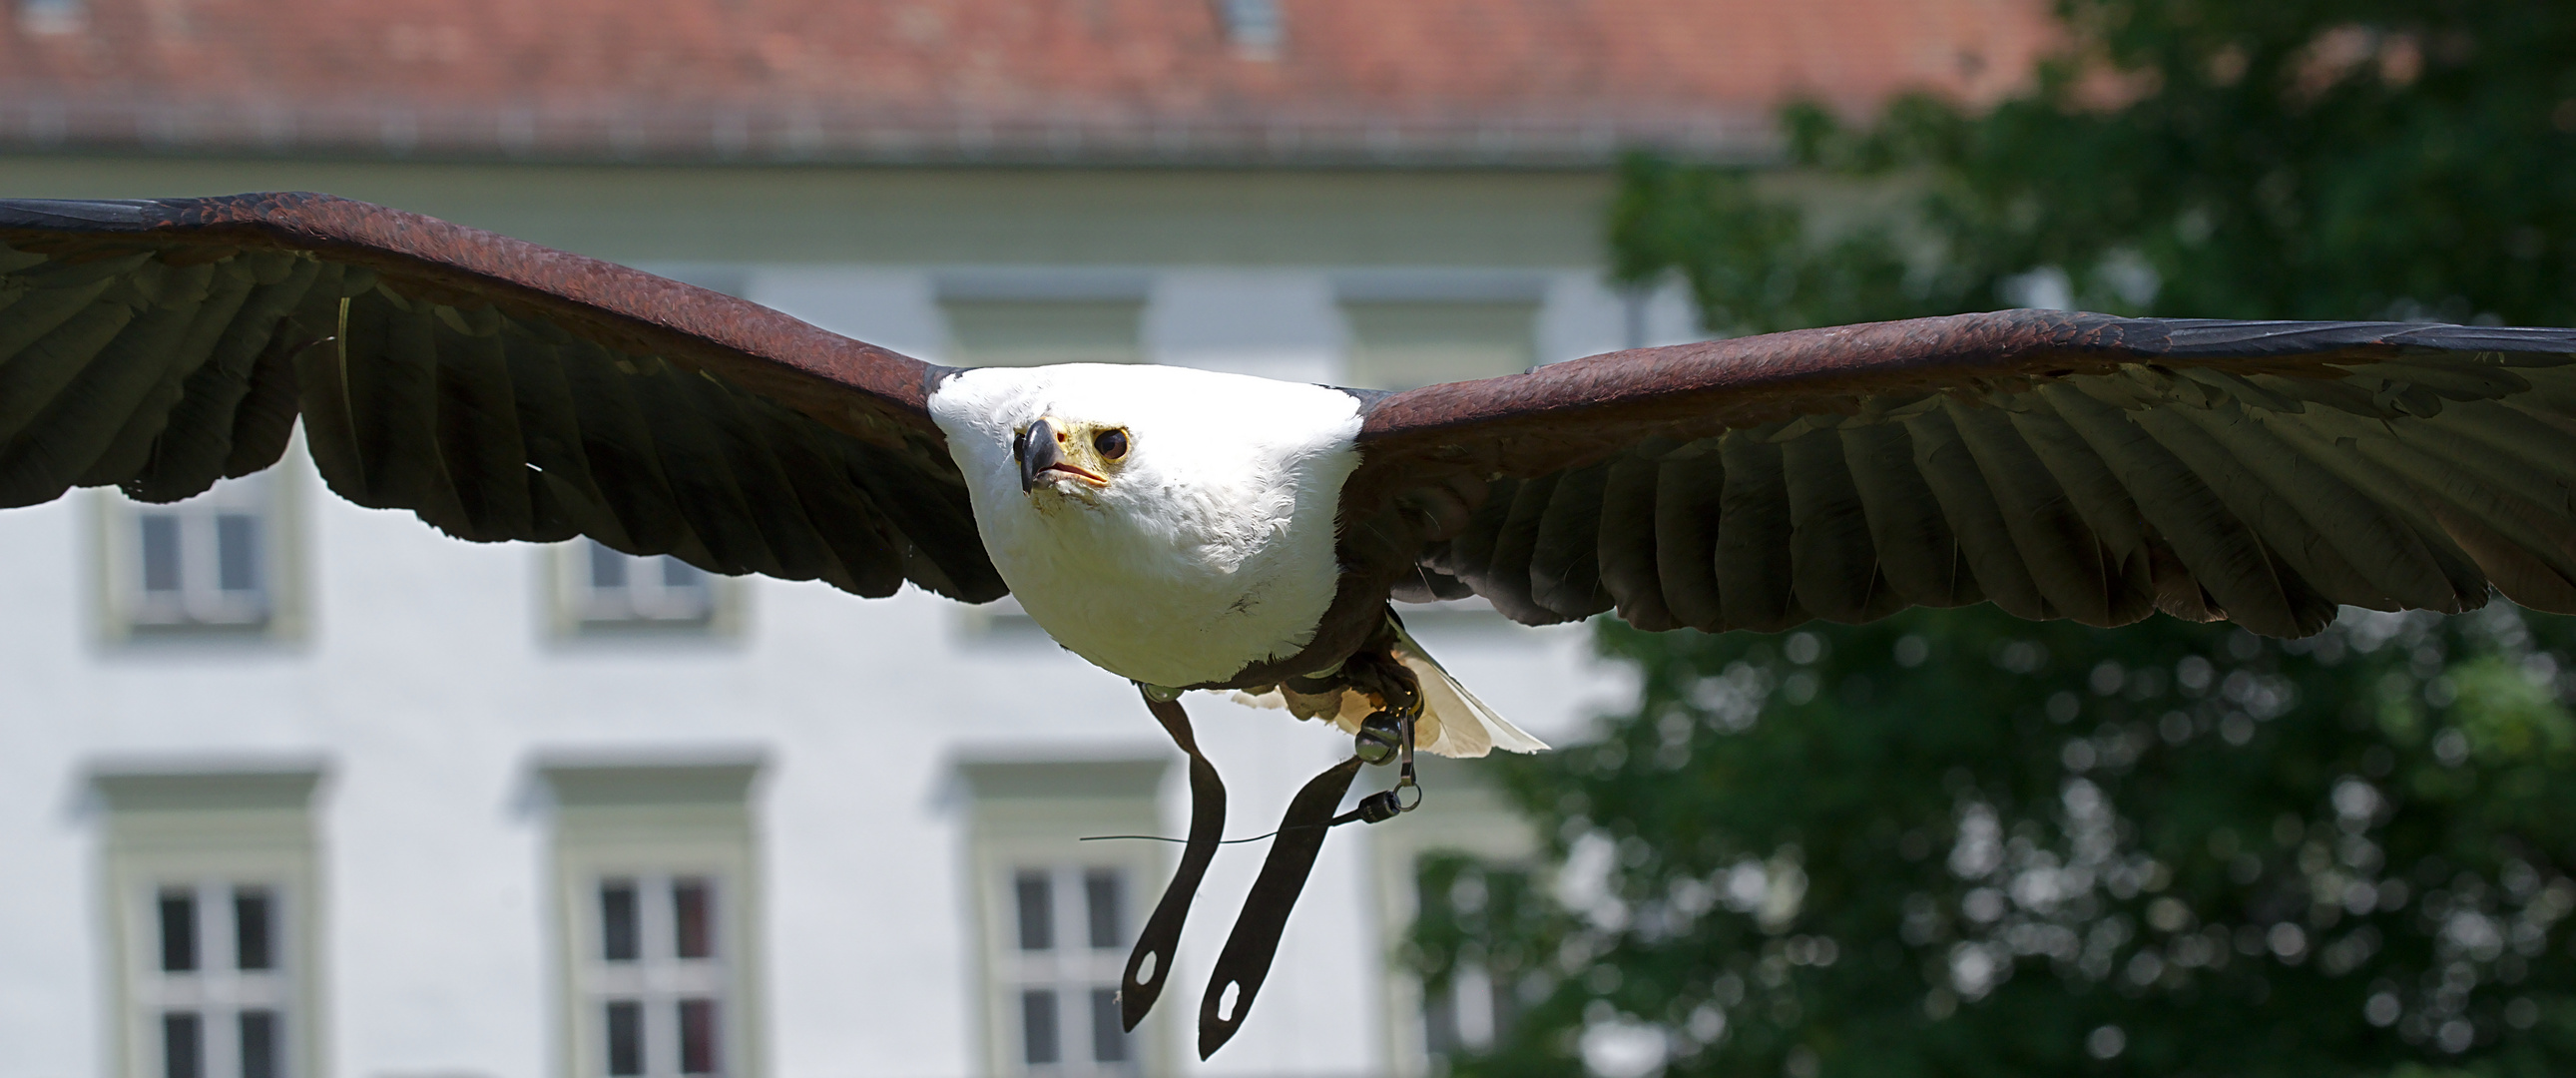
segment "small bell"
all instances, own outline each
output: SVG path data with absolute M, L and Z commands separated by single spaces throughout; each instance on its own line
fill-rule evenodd
M 1403 741 L 1403 731 L 1400 720 L 1392 712 L 1376 711 L 1365 718 L 1355 736 L 1354 754 L 1366 764 L 1379 765 L 1392 761 L 1398 753 Z

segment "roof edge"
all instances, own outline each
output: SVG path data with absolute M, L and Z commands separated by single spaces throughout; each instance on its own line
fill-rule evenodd
M 1595 168 L 1640 145 L 1693 159 L 1766 163 L 1780 158 L 1783 139 L 1768 113 L 1752 109 L 1520 110 L 1461 115 L 1396 115 L 1316 111 L 1214 115 L 1090 114 L 1076 115 L 895 114 L 777 104 L 735 107 L 549 106 L 486 104 L 212 102 L 0 94 L 0 152 L 201 155 L 211 152 L 280 157 L 576 163 L 1405 168 Z

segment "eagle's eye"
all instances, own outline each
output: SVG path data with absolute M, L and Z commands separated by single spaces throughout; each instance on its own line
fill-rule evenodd
M 1104 461 L 1115 461 L 1127 454 L 1129 447 L 1129 440 L 1126 432 L 1118 427 L 1098 432 L 1094 438 L 1094 447 Z

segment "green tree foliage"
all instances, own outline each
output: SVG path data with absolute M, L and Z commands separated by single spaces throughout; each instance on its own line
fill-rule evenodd
M 1459 1063 L 1477 1074 L 1559 1074 L 1623 1037 L 1670 1051 L 1675 1074 L 2373 1074 L 2405 1059 L 2538 1076 L 2576 1062 L 2576 879 L 2576 721 L 2563 702 L 2576 687 L 2576 624 L 2499 604 L 2460 618 L 2351 611 L 2319 637 L 2287 642 L 2162 617 L 2117 632 L 2018 620 L 1984 605 L 1788 634 L 1652 635 L 1609 625 L 1601 643 L 1642 676 L 1638 702 L 1599 742 L 1505 764 L 1510 788 L 1552 831 L 1563 866 L 1550 904 L 1487 883 L 1494 868 L 1435 861 L 1424 875 L 1428 915 L 1414 942 L 1437 991 L 1468 965 L 1524 994 L 1526 1008 L 1493 1054 Z M 1466 880 L 1474 899 L 1444 901 Z
M 2061 274 L 2077 307 L 2204 317 L 2484 319 L 2522 324 L 2576 324 L 2576 7 L 2519 0 L 2296 0 L 2252 5 L 2221 0 L 2060 0 L 2075 47 L 2043 66 L 2031 91 L 1978 113 L 1927 97 L 1901 101 L 1872 128 L 1851 131 L 1819 107 L 1793 107 L 1785 117 L 1794 159 L 1827 172 L 1884 178 L 1920 191 L 1902 223 L 1818 229 L 1792 203 L 1759 197 L 1739 172 L 1633 160 L 1612 218 L 1616 273 L 1637 282 L 1677 269 L 1689 277 L 1712 330 L 1747 332 L 2013 305 L 2021 275 L 2046 266 Z
M 2320 637 L 2286 642 L 2161 617 L 2119 631 L 2020 622 L 1983 605 L 1774 637 L 1601 630 L 1603 653 L 1638 673 L 1640 696 L 1592 745 L 1494 765 L 1550 839 L 1550 874 L 1451 858 L 1429 861 L 1412 956 L 1439 1001 L 1490 981 L 1506 1031 L 1489 1052 L 1453 1051 L 1453 1070 L 1482 1075 L 1608 1073 L 1859 1075 L 2567 1073 L 2576 1057 L 2576 781 L 2576 624 L 2499 604 L 2457 619 L 2351 611 Z M 1786 114 L 1798 163 L 1900 192 L 1900 213 L 1823 218 L 1745 172 L 1634 158 L 1611 216 L 1616 274 L 1635 283 L 1680 273 L 1713 331 L 1736 333 L 2007 306 L 2051 274 L 2078 306 L 2123 312 L 2232 317 L 2418 317 L 2576 324 L 2576 7 L 2496 0 L 2060 0 L 2071 46 L 2022 95 L 1980 112 L 1914 99 L 1858 130 L 1812 107 Z

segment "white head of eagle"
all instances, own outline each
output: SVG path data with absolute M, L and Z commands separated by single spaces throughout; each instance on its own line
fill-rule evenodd
M 1254 662 L 1292 655 L 1310 642 L 1338 584 L 1334 518 L 1343 483 L 1358 464 L 1359 400 L 1340 390 L 1174 367 L 1081 364 L 964 370 L 940 383 L 928 404 L 967 483 L 976 521 L 993 564 L 1030 616 L 1060 643 L 1097 666 L 1149 685 L 1182 686 L 1229 679 Z

